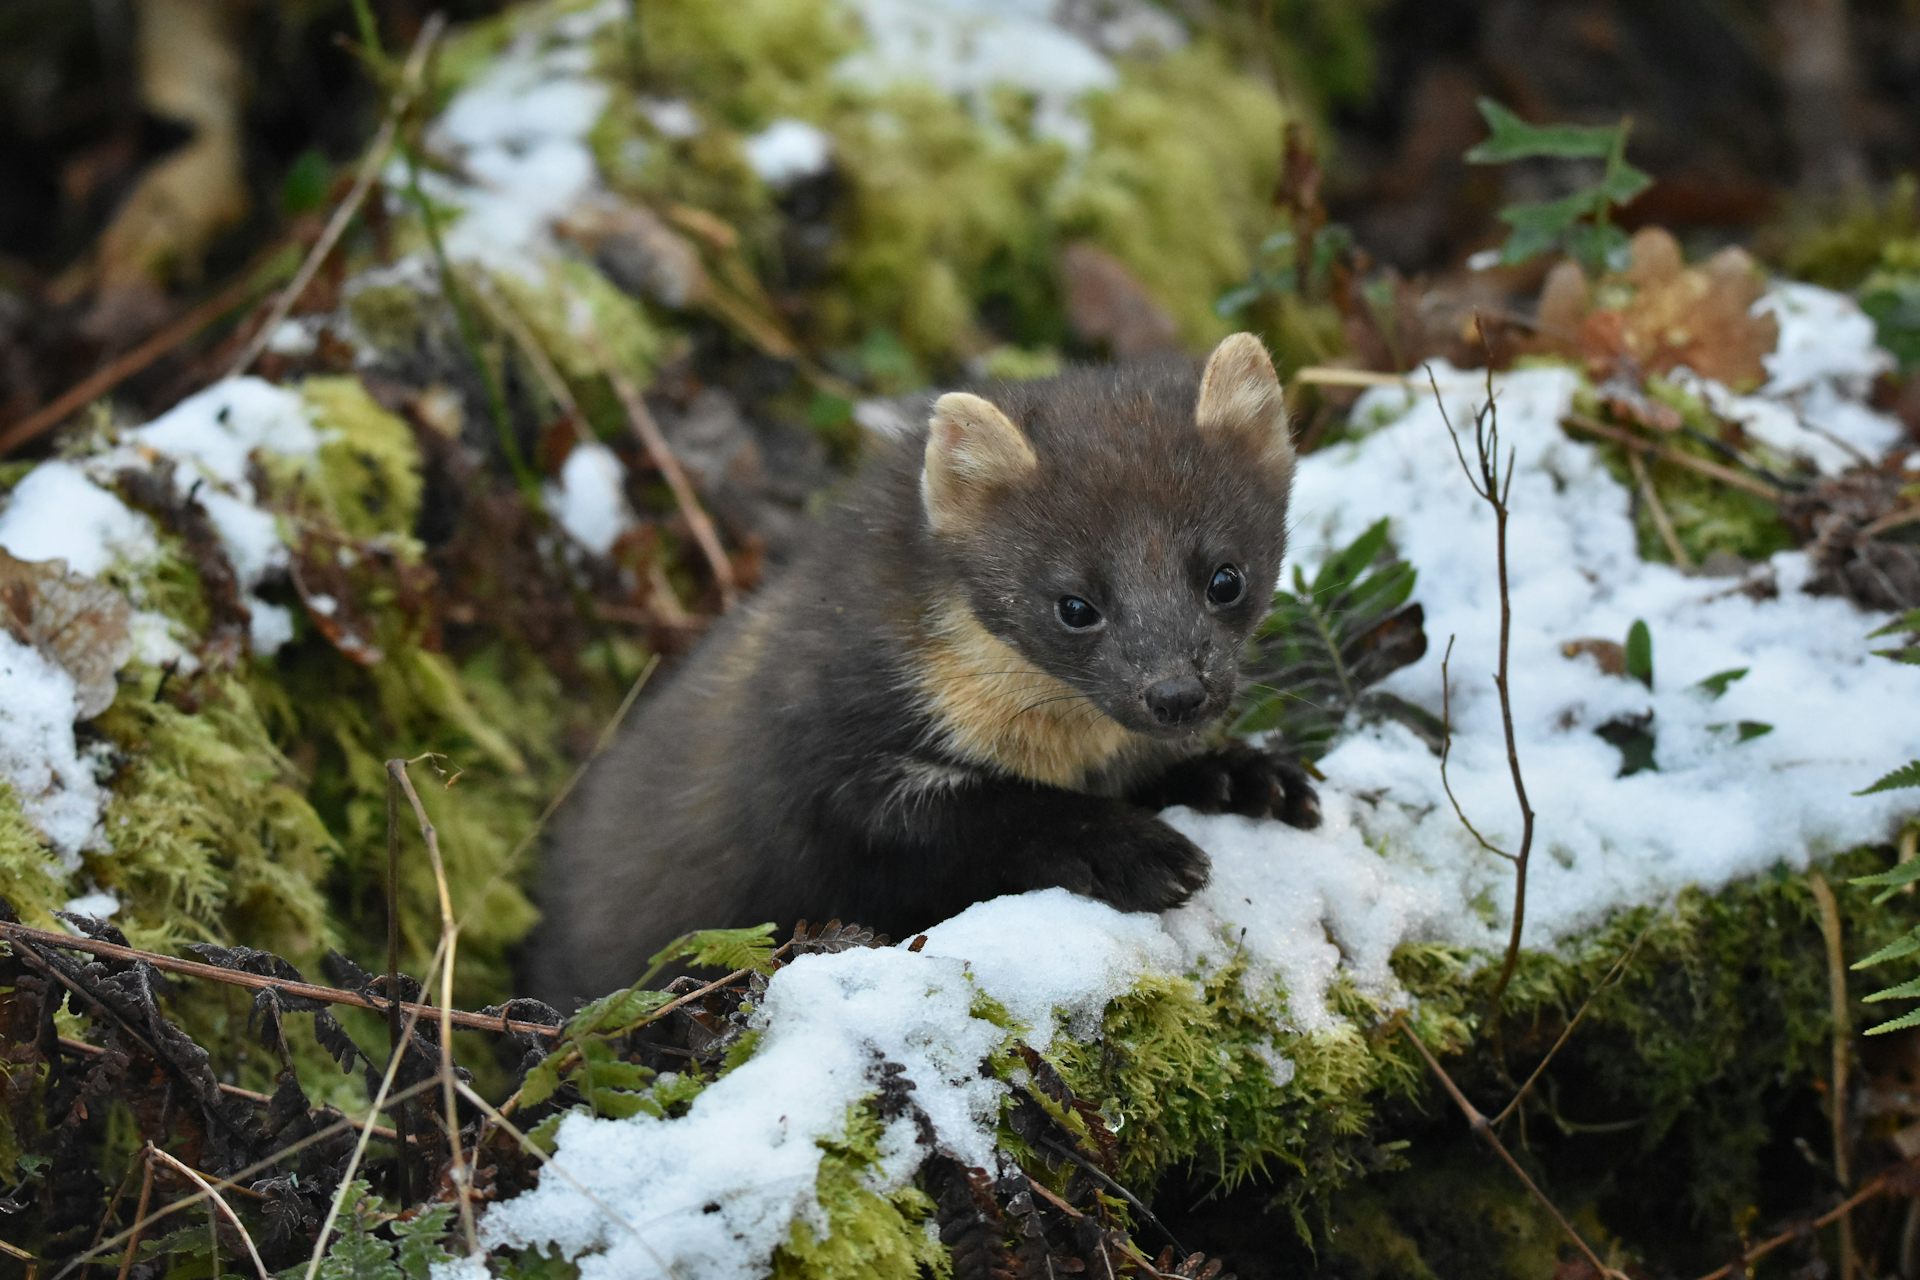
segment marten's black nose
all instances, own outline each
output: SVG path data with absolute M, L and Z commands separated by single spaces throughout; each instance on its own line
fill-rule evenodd
M 1171 727 L 1189 722 L 1197 718 L 1207 702 L 1206 690 L 1197 676 L 1189 674 L 1164 679 L 1149 687 L 1144 694 L 1144 701 L 1148 709 L 1160 724 Z

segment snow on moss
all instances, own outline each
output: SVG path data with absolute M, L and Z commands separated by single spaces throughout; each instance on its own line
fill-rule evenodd
M 155 535 L 150 522 L 88 476 L 79 464 L 56 460 L 41 464 L 28 473 L 0 505 L 0 548 L 24 562 L 64 561 L 71 572 L 97 577 L 117 560 L 142 561 L 152 556 Z
M 430 131 L 429 146 L 460 162 L 465 180 L 422 179 L 429 196 L 451 202 L 461 213 L 445 235 L 445 249 L 450 258 L 538 279 L 554 250 L 549 225 L 598 186 L 597 168 L 586 139 L 608 103 L 609 87 L 592 76 L 591 36 L 601 26 L 622 16 L 615 2 L 528 27 L 471 82 L 453 97 Z M 395 190 L 405 189 L 405 169 L 397 165 L 388 182 Z
M 568 455 L 555 482 L 545 486 L 544 504 L 564 531 L 584 549 L 596 555 L 605 556 L 619 537 L 636 521 L 624 493 L 625 469 L 609 447 L 596 442 L 577 445 Z

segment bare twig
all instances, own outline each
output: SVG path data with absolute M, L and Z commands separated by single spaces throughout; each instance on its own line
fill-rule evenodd
M 1649 471 L 1639 452 L 1628 451 L 1626 457 L 1640 496 L 1646 507 L 1657 532 L 1676 567 L 1685 570 L 1694 568 L 1692 559 L 1681 542 L 1671 518 L 1659 496 Z
M 1515 1113 L 1557 1054 L 1570 1039 L 1600 993 L 1618 982 L 1652 929 L 1654 921 L 1649 921 L 1621 956 L 1588 994 L 1548 1051 L 1516 1092 L 1512 1100 L 1489 1122 L 1497 1128 Z
M 1817 904 L 1828 966 L 1829 998 L 1833 1026 L 1831 1050 L 1831 1079 L 1828 1099 L 1834 1176 L 1843 1189 L 1852 1183 L 1850 1149 L 1847 1133 L 1849 1053 L 1851 1034 L 1844 944 L 1837 901 L 1824 876 L 1816 870 L 1809 874 L 1808 882 Z M 1838 1220 L 1841 1269 L 1841 1280 L 1852 1280 L 1858 1271 L 1858 1262 L 1850 1215 L 1844 1213 Z
M 456 1105 L 454 1064 L 452 1058 L 452 980 L 456 965 L 459 925 L 455 918 L 437 834 L 409 777 L 409 760 L 390 759 L 385 763 L 391 786 L 403 793 L 417 820 L 435 880 L 440 914 L 440 948 L 446 953 L 440 972 L 440 1073 L 443 1089 L 443 1113 L 449 1141 L 450 1175 L 455 1191 L 469 1255 L 480 1255 L 470 1193 L 470 1173 L 466 1165 Z
M 1451 786 L 1448 770 L 1452 744 L 1450 705 L 1450 658 L 1456 637 L 1450 635 L 1442 663 L 1443 704 L 1440 770 L 1444 790 L 1460 823 L 1476 840 L 1484 850 L 1510 862 L 1518 861 L 1513 854 L 1495 845 L 1481 833 L 1466 814 Z
M 1468 1100 L 1432 1053 L 1405 1021 L 1400 1020 L 1398 1026 L 1436 1077 L 1449 1097 L 1467 1120 L 1474 1134 L 1487 1144 L 1522 1184 L 1536 1203 L 1543 1208 L 1599 1275 L 1610 1280 L 1625 1280 L 1621 1273 L 1605 1264 L 1508 1150 L 1486 1117 Z
M 146 1148 L 146 1159 L 156 1160 L 194 1184 L 219 1211 L 223 1212 L 241 1239 L 260 1280 L 270 1280 L 269 1273 L 241 1219 L 224 1197 L 197 1172 L 165 1151 L 149 1143 Z
M 656 468 L 661 472 L 710 568 L 720 594 L 723 610 L 730 609 L 737 594 L 733 568 L 716 531 L 686 474 L 632 381 L 621 371 L 600 342 L 590 335 L 586 342 L 622 404 L 630 424 Z
M 1470 465 L 1452 423 L 1432 369 L 1428 367 L 1429 382 L 1460 465 L 1474 491 L 1489 505 L 1495 517 L 1497 577 L 1500 607 L 1498 658 L 1495 680 L 1511 777 L 1522 820 L 1521 842 L 1513 854 L 1515 885 L 1510 936 L 1489 1001 L 1496 1008 L 1517 966 L 1524 929 L 1528 870 L 1535 828 L 1535 814 L 1529 802 L 1517 748 L 1509 676 L 1511 621 L 1512 614 L 1507 549 L 1509 505 L 1516 453 L 1510 448 L 1502 465 L 1492 366 L 1488 361 L 1485 402 L 1474 415 L 1475 465 Z
M 1579 413 L 1570 413 L 1562 418 L 1562 425 L 1588 435 L 1604 439 L 1637 453 L 1693 471 L 1701 475 L 1771 502 L 1777 502 L 1781 495 L 1777 488 L 1740 472 L 1705 459 L 1673 450 L 1628 431 Z
M 423 23 L 407 59 L 383 121 L 365 153 L 351 189 L 330 218 L 295 275 L 278 297 L 252 338 L 227 371 L 229 377 L 237 377 L 250 368 L 270 343 L 273 333 L 304 294 L 378 180 L 404 118 L 420 90 L 428 55 L 445 26 L 445 16 L 435 12 Z
M 1832 1209 L 1816 1217 L 1796 1222 L 1760 1243 L 1743 1249 L 1736 1260 L 1702 1276 L 1698 1280 L 1729 1280 L 1746 1276 L 1749 1265 L 1790 1244 L 1802 1239 L 1811 1231 L 1818 1231 L 1841 1220 L 1862 1204 L 1900 1188 L 1920 1172 L 1920 1160 L 1910 1160 L 1885 1169 Z
M 0 430 L 0 457 L 34 440 L 192 338 L 196 334 L 245 304 L 257 288 L 255 269 L 249 268 L 215 293 L 156 330 L 150 337 L 77 383 L 38 410 Z
M 257 990 L 267 990 L 384 1013 L 393 1004 L 406 1013 L 438 1017 L 442 1012 L 433 1006 L 366 996 L 348 990 L 303 982 L 295 982 L 245 973 L 98 940 L 49 931 L 0 920 L 0 938 L 126 960 L 144 962 L 159 970 Z M 561 1033 L 558 1027 L 451 1009 L 447 1015 L 455 1025 L 469 1029 L 533 1035 L 556 1040 Z

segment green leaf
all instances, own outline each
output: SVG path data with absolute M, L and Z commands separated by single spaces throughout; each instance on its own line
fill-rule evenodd
M 771 923 L 740 928 L 706 930 L 687 935 L 675 941 L 652 958 L 650 965 L 656 968 L 683 961 L 695 967 L 731 970 L 748 968 L 766 971 L 774 948 L 772 937 L 775 926 Z
M 1884 625 L 1868 633 L 1868 638 L 1877 638 L 1888 635 L 1913 633 L 1920 634 L 1920 609 L 1914 609 L 1907 612 Z
M 1865 1035 L 1876 1035 L 1909 1028 L 1920 1025 L 1920 1008 L 1916 1008 L 1899 1017 L 1868 1029 Z
M 1874 992 L 1863 998 L 1865 1003 L 1876 1003 L 1893 999 L 1901 999 L 1920 998 L 1920 976 L 1898 985 Z
M 1630 627 L 1625 645 L 1624 656 L 1626 674 L 1639 681 L 1651 691 L 1654 683 L 1653 652 L 1650 631 L 1644 620 L 1636 619 Z
M 410 1219 L 396 1220 L 391 1228 L 398 1242 L 397 1261 L 399 1270 L 406 1280 L 429 1280 L 431 1266 L 437 1263 L 452 1262 L 456 1256 L 441 1244 L 447 1233 L 454 1206 L 448 1203 L 433 1204 Z
M 1276 591 L 1272 608 L 1249 646 L 1247 690 L 1234 722 L 1234 732 L 1242 735 L 1279 730 L 1293 749 L 1311 754 L 1328 742 L 1347 718 L 1357 713 L 1404 720 L 1392 704 L 1364 698 L 1365 691 L 1388 673 L 1424 655 L 1426 642 L 1419 605 L 1409 605 L 1418 577 L 1412 566 L 1394 556 L 1390 544 L 1390 523 L 1383 519 L 1364 530 L 1353 542 L 1330 553 L 1309 579 L 1304 566 L 1293 566 L 1293 590 Z
M 1773 731 L 1774 726 L 1768 723 L 1749 720 L 1740 720 L 1736 726 L 1739 741 L 1744 743 L 1766 735 Z
M 324 155 L 316 149 L 308 148 L 295 158 L 282 181 L 280 197 L 283 212 L 290 216 L 317 211 L 325 205 L 330 183 L 330 167 Z
M 1627 127 L 1624 123 L 1608 126 L 1557 125 L 1543 126 L 1531 125 L 1492 98 L 1481 97 L 1476 104 L 1490 130 L 1490 136 L 1466 153 L 1466 160 L 1478 164 L 1498 164 L 1526 158 L 1545 157 L 1601 159 L 1610 156 L 1623 138 Z
M 1852 878 L 1851 883 L 1859 885 L 1901 887 L 1920 880 L 1920 858 L 1898 863 L 1888 870 L 1870 875 Z
M 1920 787 L 1920 758 L 1889 772 L 1867 787 L 1854 793 L 1858 797 L 1894 790 Z
M 532 1107 L 548 1100 L 558 1090 L 561 1080 L 558 1064 L 564 1054 L 562 1050 L 549 1054 L 528 1071 L 519 1091 L 519 1106 Z
M 1696 687 L 1704 691 L 1713 699 L 1721 698 L 1730 686 L 1746 676 L 1751 668 L 1743 667 L 1719 672 L 1698 681 Z
M 610 1032 L 622 1030 L 669 1002 L 673 997 L 668 993 L 635 986 L 602 997 L 582 1007 L 566 1024 L 565 1033 L 568 1038 L 577 1038 L 600 1032 Z
M 1917 926 L 1904 937 L 1879 949 L 1867 956 L 1854 962 L 1849 968 L 1856 971 L 1872 967 L 1891 960 L 1903 958 L 1920 951 L 1920 926 Z

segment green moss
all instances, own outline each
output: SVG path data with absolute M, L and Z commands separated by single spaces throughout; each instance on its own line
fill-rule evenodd
M 1697 563 L 1718 552 L 1757 561 L 1796 544 L 1773 503 L 1734 488 L 1677 463 L 1648 458 L 1645 465 L 1681 545 Z M 1647 390 L 1651 400 L 1675 409 L 1699 438 L 1719 439 L 1725 426 L 1698 396 L 1664 379 L 1649 379 Z M 1672 558 L 1650 508 L 1642 501 L 1635 506 L 1636 539 L 1642 558 L 1665 562 Z M 1724 466 L 1724 460 L 1698 438 L 1678 432 L 1665 434 L 1661 442 L 1664 449 Z M 1609 442 L 1596 445 L 1611 474 L 1631 490 L 1636 484 L 1624 450 Z M 1783 466 L 1784 462 L 1757 448 L 1762 461 Z
M 774 1255 L 772 1274 L 782 1280 L 865 1280 L 869 1277 L 920 1276 L 943 1280 L 951 1274 L 950 1260 L 931 1229 L 934 1206 L 927 1194 L 911 1186 L 883 1194 L 871 1185 L 873 1172 L 879 1165 L 882 1124 L 867 1106 L 853 1108 L 846 1131 L 839 1139 L 821 1141 L 822 1157 L 815 1188 L 826 1221 L 824 1233 L 799 1220 L 793 1223 L 787 1241 Z
M 831 214 L 839 238 L 804 283 L 811 346 L 841 352 L 840 361 L 878 389 L 902 388 L 1003 342 L 1030 349 L 1056 348 L 1065 336 L 1057 270 L 1059 248 L 1068 239 L 1087 239 L 1113 252 L 1175 318 L 1185 339 L 1199 345 L 1224 331 L 1212 309 L 1215 297 L 1246 274 L 1250 250 L 1269 223 L 1268 204 L 1284 114 L 1276 96 L 1211 47 L 1123 61 L 1118 88 L 1086 100 L 1094 143 L 1083 155 L 1035 132 L 1032 101 L 1012 91 L 989 95 L 983 111 L 926 86 L 864 87 L 837 79 L 833 67 L 858 44 L 858 29 L 844 8 L 826 3 L 752 0 L 743 9 L 676 1 L 646 8 L 636 29 L 609 29 L 602 37 L 601 68 L 627 82 L 591 138 L 599 163 L 615 189 L 657 200 L 697 205 L 730 223 L 756 270 L 778 277 L 782 223 L 774 198 L 741 158 L 740 139 L 782 115 L 812 120 L 830 133 L 843 188 Z M 690 100 L 708 127 L 690 139 L 661 138 L 637 103 L 641 95 L 665 93 Z M 909 358 L 900 369 L 868 358 L 878 338 L 897 342 Z
M 419 458 L 411 430 L 402 420 L 378 406 L 356 378 L 311 378 L 301 385 L 301 394 L 313 412 L 325 438 L 312 465 L 320 472 L 313 489 L 332 525 L 353 538 L 405 538 L 411 541 L 411 530 L 419 510 L 422 488 Z
M 1226 325 L 1213 308 L 1218 296 L 1248 276 L 1254 246 L 1271 224 L 1270 193 L 1279 165 L 1285 112 L 1271 91 L 1236 71 L 1220 50 L 1200 45 L 1162 58 L 1125 63 L 1120 88 L 1088 101 L 1095 142 L 1061 197 L 1060 220 L 1067 234 L 1085 234 L 1115 254 L 1173 316 L 1189 344 L 1202 345 L 1224 334 Z
M 359 338 L 379 352 L 408 352 L 416 346 L 426 322 L 424 310 L 427 302 L 416 289 L 403 283 L 364 284 L 351 290 L 346 301 L 346 310 Z
M 640 302 L 620 290 L 590 264 L 570 258 L 558 264 L 541 283 L 534 283 L 506 273 L 493 279 L 560 372 L 574 380 L 596 379 L 601 375 L 601 353 L 629 377 L 645 381 L 660 354 L 662 338 Z
M 0 885 L 6 886 L 0 893 L 24 922 L 45 928 L 53 924 L 52 912 L 62 907 L 66 898 L 64 877 L 38 828 L 26 819 L 15 791 L 6 780 L 0 777 Z

